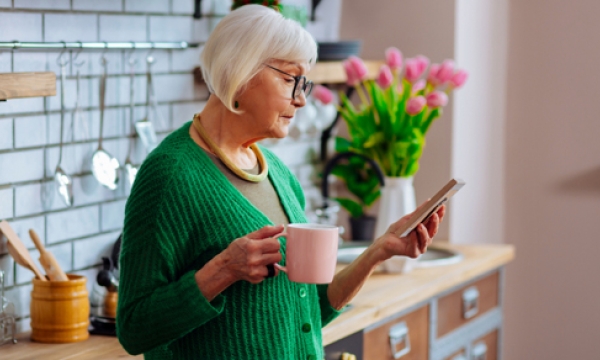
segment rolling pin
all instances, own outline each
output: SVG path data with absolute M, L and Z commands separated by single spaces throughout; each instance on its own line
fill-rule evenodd
M 48 278 L 52 281 L 69 281 L 68 277 L 60 267 L 56 259 L 53 254 L 46 250 L 38 236 L 33 229 L 29 229 L 29 234 L 35 245 L 40 252 L 40 256 L 39 261 L 42 266 L 46 272 Z

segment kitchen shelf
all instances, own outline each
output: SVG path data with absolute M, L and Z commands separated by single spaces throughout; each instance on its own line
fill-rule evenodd
M 56 74 L 53 72 L 26 72 L 24 73 L 0 73 L 0 100 L 4 100 L 20 98 L 51 96 L 56 95 Z
M 317 84 L 335 84 L 346 83 L 346 74 L 341 61 L 325 61 L 321 62 L 317 62 L 306 77 Z M 383 61 L 365 61 L 368 71 L 367 79 L 375 79 L 379 71 L 380 66 L 383 64 Z

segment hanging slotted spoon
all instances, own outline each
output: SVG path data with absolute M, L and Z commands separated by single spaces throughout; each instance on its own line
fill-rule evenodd
M 130 185 L 132 186 L 138 171 L 138 167 L 135 166 L 131 160 L 131 155 L 135 142 L 136 134 L 134 122 L 135 102 L 134 96 L 135 94 L 134 87 L 135 89 L 135 67 L 136 61 L 130 57 L 129 61 L 130 69 L 130 115 L 129 117 L 131 126 L 130 133 L 131 140 L 130 138 L 129 144 L 128 151 L 124 166 L 125 168 Z
M 65 98 L 66 64 L 66 60 L 62 60 L 62 53 L 58 60 L 60 67 L 61 84 L 60 88 L 61 96 L 61 111 L 60 116 L 61 120 L 60 131 L 59 159 L 55 171 L 54 178 L 60 197 L 67 206 L 73 206 L 73 185 L 72 178 L 62 169 L 61 165 L 63 149 L 63 136 L 64 128 L 65 106 Z
M 111 190 L 115 190 L 119 179 L 118 170 L 120 166 L 118 160 L 107 152 L 102 147 L 103 130 L 105 99 L 106 86 L 107 68 L 107 61 L 104 55 L 101 59 L 101 63 L 103 67 L 103 73 L 100 82 L 100 128 L 98 148 L 94 153 L 92 157 L 92 173 L 99 183 Z

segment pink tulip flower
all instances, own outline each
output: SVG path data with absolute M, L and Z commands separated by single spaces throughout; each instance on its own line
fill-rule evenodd
M 350 61 L 347 60 L 343 62 L 343 66 L 346 73 L 347 79 L 347 85 L 352 87 L 356 86 L 359 82 L 359 80 L 356 74 L 355 73 L 354 68 L 351 64 Z
M 333 100 L 333 94 L 329 89 L 324 86 L 320 85 L 316 85 L 312 92 L 312 96 L 323 104 L 325 105 L 330 104 Z
M 446 106 L 448 102 L 448 97 L 444 92 L 440 91 L 434 91 L 426 96 L 427 105 L 432 108 L 436 108 Z
M 412 89 L 413 93 L 415 93 L 419 91 L 424 89 L 426 85 L 426 81 L 424 79 L 420 79 L 422 80 L 418 80 L 413 86 Z
M 421 96 L 418 96 L 411 98 L 407 101 L 406 108 L 406 112 L 410 115 L 416 115 L 420 113 L 426 105 L 426 101 L 425 97 Z
M 441 66 L 438 64 L 432 64 L 430 68 L 429 73 L 427 78 L 427 82 L 434 86 L 436 86 L 440 85 L 440 84 L 437 78 L 437 75 L 439 71 Z
M 348 59 L 354 70 L 354 72 L 359 80 L 360 81 L 365 80 L 368 74 L 368 70 L 362 59 L 359 58 L 355 56 L 350 56 Z
M 407 59 L 405 67 L 405 77 L 410 83 L 414 83 L 415 82 L 419 79 L 422 74 L 420 70 L 421 65 L 419 63 L 416 59 Z
M 391 70 L 397 70 L 401 68 L 403 63 L 403 58 L 402 53 L 398 49 L 394 47 L 391 47 L 386 50 L 385 55 L 387 64 Z
M 442 64 L 437 74 L 437 79 L 440 85 L 445 84 L 451 79 L 454 74 L 454 69 L 455 65 L 453 60 L 447 59 Z
M 393 76 L 390 68 L 386 65 L 381 65 L 380 70 L 376 81 L 377 81 L 378 85 L 383 89 L 387 89 L 393 82 Z
M 459 88 L 464 85 L 468 77 L 468 73 L 464 70 L 460 69 L 462 70 L 459 70 L 454 74 L 450 80 L 450 85 L 454 88 Z
M 420 73 L 423 74 L 429 65 L 430 64 L 430 60 L 426 57 L 422 55 L 419 55 L 414 59 L 418 62 L 419 68 Z

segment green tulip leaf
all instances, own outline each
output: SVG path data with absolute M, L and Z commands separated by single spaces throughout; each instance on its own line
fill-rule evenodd
M 370 148 L 372 147 L 380 144 L 386 140 L 383 132 L 378 132 L 371 134 L 371 135 L 363 145 L 364 148 Z

